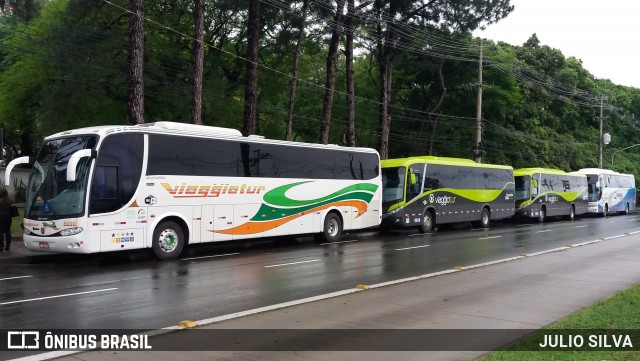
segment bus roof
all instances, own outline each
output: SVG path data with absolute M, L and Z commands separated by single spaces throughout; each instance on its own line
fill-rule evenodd
M 593 168 L 584 168 L 577 171 L 576 172 L 593 175 L 596 174 L 606 174 L 628 176 L 634 177 L 632 176 L 634 175 L 630 174 L 620 173 L 609 169 Z
M 183 123 L 163 121 L 152 123 L 145 123 L 137 125 L 105 125 L 81 128 L 61 132 L 45 137 L 45 141 L 62 137 L 85 135 L 97 135 L 101 137 L 115 133 L 139 132 L 148 133 L 187 136 L 191 136 L 205 138 L 212 138 L 236 141 L 246 141 L 260 143 L 330 149 L 341 150 L 348 150 L 358 152 L 372 153 L 379 154 L 376 150 L 371 148 L 357 147 L 347 147 L 331 144 L 327 145 L 323 144 L 297 142 L 268 139 L 258 135 L 243 136 L 240 131 L 235 129 Z
M 522 168 L 514 170 L 514 176 L 518 176 L 531 175 L 535 173 L 547 174 L 566 175 L 585 177 L 587 176 L 583 173 L 573 172 L 566 172 L 562 170 L 556 169 L 536 167 L 537 168 Z
M 388 168 L 405 166 L 406 167 L 415 164 L 435 164 L 459 166 L 465 166 L 483 168 L 508 169 L 513 169 L 511 166 L 481 163 L 477 163 L 469 159 L 448 157 L 428 156 L 416 156 L 412 157 L 382 160 L 381 163 L 382 168 Z

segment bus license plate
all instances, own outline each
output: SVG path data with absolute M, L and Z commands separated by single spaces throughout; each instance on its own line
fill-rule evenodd
M 39 242 L 39 248 L 46 249 L 50 248 L 49 247 L 49 244 L 45 242 Z

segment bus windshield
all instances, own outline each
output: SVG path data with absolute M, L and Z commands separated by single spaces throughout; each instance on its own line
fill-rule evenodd
M 516 204 L 530 199 L 530 176 L 515 176 L 515 198 Z
M 67 183 L 66 177 L 67 165 L 72 154 L 83 149 L 94 149 L 98 138 L 91 136 L 78 136 L 47 141 L 42 147 L 30 172 L 27 188 L 25 214 L 25 218 L 38 219 L 57 219 L 80 215 L 84 210 L 84 204 L 89 168 L 89 158 L 82 158 L 77 166 L 76 181 Z
M 391 206 L 402 201 L 404 198 L 405 181 L 406 167 L 394 167 L 392 168 L 383 168 L 382 171 L 383 203 L 383 208 L 386 210 Z

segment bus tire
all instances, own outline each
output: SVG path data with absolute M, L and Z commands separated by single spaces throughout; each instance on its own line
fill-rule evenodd
M 539 213 L 538 218 L 538 222 L 540 223 L 544 223 L 546 218 L 546 207 L 542 206 Z
M 434 227 L 434 220 L 432 212 L 428 210 L 426 210 L 423 217 L 423 221 L 422 224 L 417 227 L 419 232 L 422 233 L 427 233 L 433 231 Z
M 626 203 L 625 206 L 625 210 L 621 212 L 620 213 L 624 215 L 628 215 L 630 214 L 629 203 Z
M 575 219 L 575 209 L 574 205 L 571 205 L 570 208 L 570 212 L 568 216 L 567 215 L 567 220 L 572 221 Z
M 343 228 L 342 221 L 339 215 L 334 212 L 329 212 L 324 220 L 323 231 L 314 238 L 318 241 L 329 243 L 336 242 L 340 240 Z
M 173 221 L 162 221 L 154 230 L 152 242 L 152 249 L 156 257 L 162 260 L 168 260 L 177 258 L 183 250 L 186 241 L 183 229 L 180 225 Z
M 483 228 L 488 228 L 490 227 L 491 219 L 490 211 L 486 206 L 484 209 L 483 207 L 481 214 L 481 218 L 479 222 L 480 227 Z

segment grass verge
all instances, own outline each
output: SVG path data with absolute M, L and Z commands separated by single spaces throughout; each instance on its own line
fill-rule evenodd
M 545 361 L 552 360 L 563 361 L 567 360 L 606 361 L 640 360 L 640 352 L 636 351 L 529 351 L 537 348 L 538 343 L 542 341 L 542 335 L 552 330 L 577 330 L 582 334 L 589 330 L 633 330 L 633 335 L 637 335 L 640 328 L 640 284 L 623 291 L 619 292 L 607 299 L 599 302 L 590 307 L 577 312 L 552 325 L 546 327 L 529 338 L 515 344 L 506 350 L 493 352 L 479 359 L 483 361 L 513 360 L 518 361 Z M 634 348 L 638 350 L 640 346 L 634 343 Z M 616 332 L 618 334 L 625 334 L 623 332 Z

